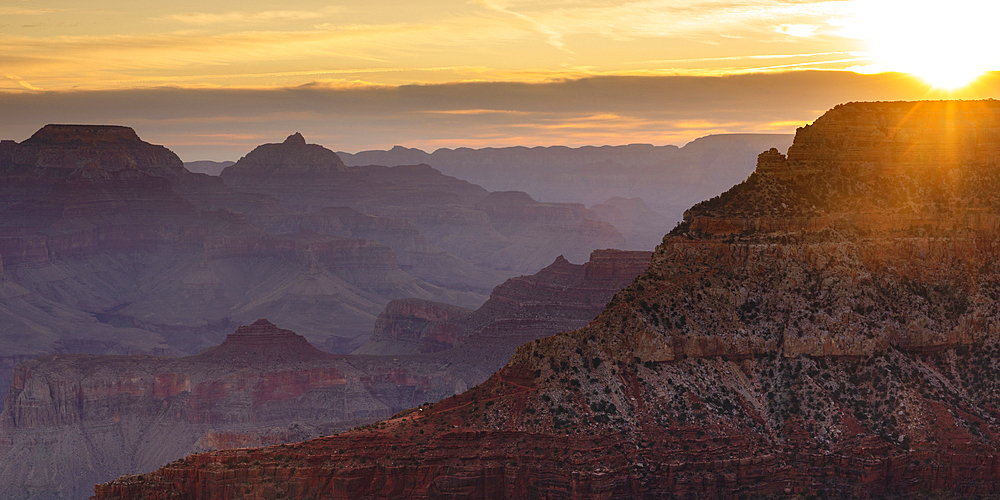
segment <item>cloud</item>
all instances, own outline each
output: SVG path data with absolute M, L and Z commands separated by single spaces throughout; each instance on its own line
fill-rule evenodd
M 19 86 L 32 91 L 40 91 L 45 89 L 43 89 L 35 86 L 30 84 L 30 83 L 19 77 L 14 75 L 5 75 L 5 78 L 14 82 L 18 84 Z
M 0 138 L 22 140 L 47 123 L 111 123 L 133 126 L 143 139 L 172 148 L 184 159 L 238 159 L 260 143 L 279 141 L 294 131 L 301 131 L 309 140 L 337 150 L 355 151 L 401 145 L 424 148 L 471 146 L 624 144 L 628 143 L 681 144 L 711 133 L 744 132 L 790 133 L 837 104 L 848 101 L 913 99 L 943 97 L 913 78 L 898 74 L 865 75 L 836 71 L 803 71 L 710 77 L 596 77 L 544 83 L 485 82 L 340 88 L 317 85 L 270 89 L 200 89 L 166 88 L 137 90 L 11 93 L 0 93 Z M 994 74 L 958 98 L 989 98 L 1000 81 L 1000 74 Z
M 797 37 L 810 37 L 816 34 L 818 27 L 813 25 L 805 24 L 781 24 L 774 29 L 779 33 Z
M 92 28 L 41 32 L 36 36 L 0 34 L 4 53 L 21 55 L 23 61 L 3 68 L 46 89 L 102 89 L 148 87 L 162 84 L 225 87 L 278 87 L 306 84 L 330 75 L 333 79 L 371 84 L 430 83 L 478 80 L 544 81 L 607 74 L 717 74 L 761 69 L 742 64 L 754 57 L 770 54 L 809 54 L 857 51 L 860 41 L 836 37 L 852 20 L 851 1 L 767 2 L 760 0 L 709 0 L 565 1 L 541 2 L 482 0 L 473 3 L 450 0 L 446 3 L 419 7 L 399 1 L 388 2 L 385 13 L 356 5 L 351 8 L 193 11 L 133 19 L 124 12 L 113 26 L 103 19 L 86 24 Z M 60 18 L 69 23 L 71 12 Z
M 29 9 L 13 7 L 6 7 L 0 6 L 0 16 L 28 16 L 49 14 L 62 11 L 62 9 Z
M 304 11 L 286 10 L 277 10 L 254 12 L 245 12 L 233 11 L 222 13 L 211 13 L 205 12 L 174 14 L 165 16 L 159 19 L 199 25 L 224 24 L 228 25 L 260 23 L 271 23 L 281 21 L 296 21 L 318 19 L 344 11 L 341 7 L 332 6 L 317 10 Z
M 571 53 L 565 46 L 562 34 L 548 26 L 548 25 L 522 13 L 501 6 L 489 0 L 477 0 L 479 4 L 491 10 L 507 15 L 511 16 L 526 23 L 535 31 L 543 35 L 546 39 L 546 43 L 561 50 Z

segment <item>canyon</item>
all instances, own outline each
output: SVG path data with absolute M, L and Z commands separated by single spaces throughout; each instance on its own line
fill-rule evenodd
M 614 295 L 649 265 L 649 251 L 595 250 L 609 247 L 651 248 L 660 241 L 670 222 L 637 198 L 611 197 L 588 209 L 583 203 L 540 201 L 522 191 L 490 191 L 424 164 L 347 166 L 335 153 L 294 133 L 283 142 L 262 145 L 235 163 L 191 164 L 191 168 L 220 175 L 192 172 L 169 149 L 143 141 L 130 127 L 100 125 L 47 125 L 23 142 L 0 141 L 0 391 L 4 391 L 0 444 L 4 465 L 0 475 L 10 498 L 83 498 L 94 483 L 122 474 L 147 470 L 191 452 L 299 441 L 382 419 L 414 405 L 438 400 L 484 381 L 509 360 L 519 344 L 588 324 Z M 255 336 L 268 341 L 250 346 L 241 331 L 262 317 L 271 321 L 256 326 L 284 333 Z M 269 350 L 282 356 L 247 362 Z M 257 354 L 222 356 L 234 349 Z
M 424 166 L 347 168 L 333 152 L 294 134 L 284 142 L 260 146 L 223 178 L 191 173 L 169 149 L 142 141 L 131 128 L 117 126 L 47 125 L 23 142 L 3 141 L 0 145 L 0 253 L 4 267 L 3 296 L 0 300 L 0 383 L 6 388 L 11 367 L 22 360 L 46 353 L 191 354 L 221 341 L 233 327 L 265 316 L 303 335 L 327 351 L 347 353 L 366 342 L 378 314 L 390 300 L 412 297 L 474 308 L 484 303 L 493 287 L 514 275 L 534 272 L 565 251 L 580 262 L 593 250 L 623 242 L 619 231 L 579 205 L 541 203 L 522 196 L 497 195 Z M 247 168 L 251 172 L 279 168 L 285 178 L 322 187 L 325 171 L 347 175 L 347 200 L 325 190 L 307 203 L 234 188 L 223 181 Z M 441 241 L 460 252 L 468 239 L 476 247 L 457 256 L 431 241 Z M 475 201 L 489 202 L 484 210 L 476 210 Z M 264 185 L 281 186 L 265 178 Z M 308 211 L 295 211 L 282 202 Z
M 611 299 L 597 319 L 580 328 L 522 344 L 505 366 L 479 385 L 442 401 L 402 411 L 377 424 L 294 444 L 196 454 L 151 471 L 96 486 L 94 498 L 665 498 L 968 496 L 992 496 L 1000 487 L 997 423 L 1000 419 L 1000 339 L 996 320 L 1000 306 L 1000 265 L 997 260 L 1000 207 L 1000 103 L 993 101 L 844 103 L 798 131 L 787 155 L 771 148 L 759 155 L 755 173 L 721 195 L 692 206 L 654 252 L 646 271 Z M 434 343 L 409 340 L 406 349 L 433 349 Z M 462 310 L 439 321 L 460 321 Z M 384 339 L 401 338 L 387 327 Z
M 329 434 L 385 418 L 416 405 L 437 401 L 481 383 L 507 362 L 520 343 L 584 326 L 598 314 L 609 299 L 647 267 L 651 252 L 600 250 L 585 264 L 572 264 L 561 257 L 537 274 L 510 279 L 496 288 L 488 301 L 476 311 L 415 298 L 393 300 L 380 315 L 371 341 L 354 355 L 333 355 L 314 348 L 305 338 L 263 319 L 236 329 L 220 344 L 186 357 L 122 356 L 62 354 L 39 357 L 17 365 L 0 423 L 0 481 L 6 486 L 0 498 L 82 498 L 90 494 L 94 484 L 126 473 L 143 471 L 199 451 L 293 442 Z

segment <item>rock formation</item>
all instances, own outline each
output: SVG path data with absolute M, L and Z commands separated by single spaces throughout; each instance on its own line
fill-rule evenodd
M 441 356 L 457 359 L 468 358 L 472 351 L 483 357 L 474 363 L 490 373 L 504 364 L 517 346 L 522 343 L 584 326 L 598 315 L 614 294 L 640 274 L 648 265 L 651 252 L 610 250 L 595 250 L 585 264 L 573 264 L 561 256 L 534 275 L 512 278 L 495 288 L 486 302 L 475 311 L 444 304 L 411 298 L 391 302 L 380 315 L 370 341 L 354 353 L 384 355 L 426 353 L 442 351 Z
M 186 171 L 178 157 L 164 147 L 145 143 L 128 127 L 50 124 L 22 143 L 0 142 L 0 257 L 4 266 L 0 292 L 0 394 L 7 390 L 12 366 L 32 356 L 59 353 L 187 355 L 217 343 L 236 325 L 265 315 L 299 332 L 328 351 L 350 352 L 367 340 L 377 315 L 390 300 L 411 296 L 477 307 L 507 274 L 486 270 L 450 255 L 429 243 L 411 222 L 397 218 L 368 216 L 349 209 L 331 209 L 314 213 L 292 213 L 268 195 L 235 192 L 218 178 Z M 393 249 L 404 252 L 399 261 Z
M 377 318 L 371 340 L 354 352 L 357 354 L 392 355 L 438 352 L 454 347 L 469 334 L 467 322 L 472 310 L 449 304 L 411 298 L 391 301 Z
M 508 364 L 482 385 L 431 406 L 409 410 L 375 426 L 296 445 L 195 455 L 140 476 L 128 476 L 96 488 L 96 498 L 241 497 L 406 498 L 623 498 L 856 497 L 994 495 L 1000 488 L 998 360 L 1000 356 L 997 237 L 1000 183 L 995 159 L 1000 145 L 1000 102 L 853 103 L 839 106 L 798 132 L 786 158 L 775 150 L 761 155 L 756 173 L 722 195 L 693 207 L 657 249 L 646 272 L 615 297 L 589 326 L 522 345 Z

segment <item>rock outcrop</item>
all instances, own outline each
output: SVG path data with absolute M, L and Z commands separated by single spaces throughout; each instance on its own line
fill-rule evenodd
M 608 250 L 595 250 L 585 264 L 573 264 L 561 256 L 537 273 L 510 279 L 495 288 L 487 301 L 475 311 L 417 299 L 407 299 L 390 303 L 380 315 L 371 340 L 354 353 L 384 355 L 441 351 L 440 356 L 455 360 L 467 360 L 490 373 L 503 365 L 521 344 L 556 333 L 580 328 L 594 319 L 615 293 L 635 279 L 648 265 L 651 252 Z
M 301 496 L 324 498 L 500 498 L 779 497 L 990 496 L 1000 488 L 1000 387 L 996 378 L 1000 347 L 996 223 L 1000 178 L 995 161 L 1000 102 L 853 103 L 839 106 L 799 132 L 786 158 L 775 151 L 762 155 L 757 173 L 717 198 L 695 206 L 657 249 L 646 272 L 614 297 L 598 318 L 586 327 L 522 345 L 508 365 L 478 387 L 431 406 L 405 411 L 376 426 L 289 446 L 199 454 L 141 476 L 129 476 L 96 488 L 96 498 L 238 497 Z
M 391 301 L 377 318 L 371 340 L 354 352 L 357 354 L 390 355 L 425 353 L 441 351 L 454 347 L 469 334 L 467 322 L 472 310 L 448 304 L 418 299 L 408 298 Z

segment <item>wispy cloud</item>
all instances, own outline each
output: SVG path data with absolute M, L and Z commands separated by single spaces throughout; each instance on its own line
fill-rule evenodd
M 316 10 L 305 11 L 295 10 L 275 10 L 255 12 L 249 12 L 233 11 L 221 13 L 198 12 L 169 15 L 159 18 L 162 19 L 197 25 L 203 25 L 224 24 L 229 25 L 240 24 L 271 23 L 279 21 L 295 21 L 319 19 L 343 11 L 343 8 L 334 6 Z
M 29 16 L 49 14 L 62 11 L 62 9 L 30 9 L 14 7 L 8 7 L 0 6 L 0 16 Z
M 422 111 L 422 113 L 448 115 L 488 115 L 492 114 L 511 115 L 528 115 L 533 114 L 528 112 L 511 110 L 487 109 L 458 109 L 456 110 L 430 110 Z
M 486 8 L 515 18 L 526 23 L 535 31 L 543 35 L 548 44 L 561 50 L 572 53 L 565 46 L 562 33 L 553 29 L 548 25 L 522 13 L 506 8 L 490 0 L 478 0 L 478 3 Z
M 30 84 L 30 83 L 19 77 L 14 75 L 5 75 L 5 78 L 18 84 L 19 86 L 32 91 L 40 91 L 45 89 L 43 89 L 35 86 Z
M 864 64 L 866 60 L 847 60 L 848 53 L 858 49 L 858 41 L 838 39 L 853 0 L 786 1 L 742 0 L 555 0 L 547 3 L 522 0 L 442 0 L 423 9 L 401 0 L 388 0 L 384 16 L 364 6 L 260 10 L 219 7 L 155 17 L 148 12 L 132 26 L 122 23 L 101 30 L 24 32 L 0 34 L 4 70 L 49 90 L 135 88 L 169 85 L 196 87 L 271 88 L 300 85 L 337 86 L 420 84 L 463 81 L 548 81 L 600 75 L 725 74 L 753 71 L 775 71 L 815 67 L 834 68 Z M 760 63 L 772 59 L 790 64 Z

